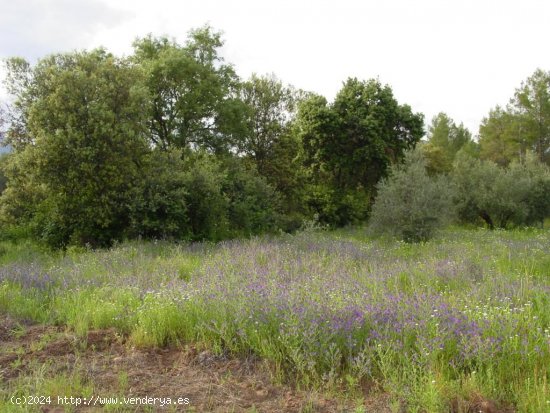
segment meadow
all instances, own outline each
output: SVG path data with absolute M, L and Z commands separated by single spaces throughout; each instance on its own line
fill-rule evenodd
M 297 234 L 210 243 L 127 242 L 102 251 L 71 248 L 62 253 L 45 252 L 30 243 L 0 243 L 0 312 L 22 321 L 60 325 L 83 337 L 91 329 L 114 328 L 136 347 L 162 347 L 192 342 L 219 354 L 258 357 L 268 365 L 274 381 L 333 394 L 378 392 L 390 395 L 391 409 L 397 412 L 467 412 L 474 405 L 494 405 L 495 411 L 550 412 L 550 230 L 530 229 L 510 231 L 450 228 L 428 243 L 410 244 L 387 238 L 370 238 L 362 228 L 333 231 L 304 231 Z M 0 394 L 4 401 L 9 392 Z

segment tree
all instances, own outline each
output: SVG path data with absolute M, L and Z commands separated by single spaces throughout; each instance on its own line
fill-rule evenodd
M 2 132 L 4 136 L 4 145 L 9 145 L 15 149 L 21 148 L 31 142 L 31 137 L 29 136 L 27 122 L 30 107 L 32 103 L 36 98 L 37 91 L 33 84 L 33 72 L 30 64 L 23 58 L 16 57 L 5 60 L 6 76 L 4 83 L 9 94 L 18 98 L 9 106 L 9 110 L 2 113 Z M 6 124 L 10 125 L 9 129 L 3 130 Z
M 509 108 L 505 110 L 498 105 L 495 109 L 491 110 L 489 116 L 483 119 L 479 131 L 480 158 L 492 161 L 501 166 L 506 166 L 516 159 L 520 159 L 522 155 L 526 150 L 526 145 L 522 138 L 522 128 L 518 116 L 514 115 Z
M 449 116 L 444 113 L 440 113 L 432 119 L 432 123 L 428 128 L 428 140 L 426 144 L 422 146 L 427 163 L 428 171 L 433 174 L 438 173 L 447 173 L 451 171 L 453 162 L 457 153 L 461 150 L 470 150 L 470 146 L 475 152 L 475 144 L 469 131 L 462 123 L 458 127 Z
M 241 85 L 241 99 L 247 108 L 246 119 L 247 132 L 238 145 L 239 151 L 253 159 L 259 172 L 263 175 L 267 175 L 268 163 L 273 158 L 276 145 L 288 131 L 289 125 L 293 117 L 296 98 L 294 90 L 290 87 L 286 87 L 274 75 L 260 77 L 254 74 L 249 79 Z
M 279 195 L 272 186 L 268 183 L 266 178 L 258 173 L 255 169 L 247 168 L 244 162 L 238 158 L 226 158 L 225 162 L 226 178 L 222 185 L 222 190 L 228 202 L 228 217 L 233 235 L 249 236 L 269 232 L 273 232 L 279 228 L 281 223 L 281 200 Z
M 212 155 L 202 152 L 196 152 L 187 157 L 185 161 L 184 184 L 187 193 L 185 200 L 193 240 L 212 240 L 217 241 L 230 236 L 230 226 L 228 214 L 229 200 L 223 192 L 223 186 L 227 178 L 227 173 L 224 169 L 222 163 Z
M 0 196 L 5 189 L 7 184 L 7 177 L 6 177 L 4 169 L 7 162 L 8 155 L 6 154 L 0 154 Z
M 483 159 L 491 160 L 503 166 L 509 165 L 512 161 L 517 160 L 523 162 L 528 151 L 534 152 L 540 161 L 550 165 L 550 73 L 539 69 L 516 89 L 514 96 L 506 108 L 497 107 L 491 111 L 488 117 L 483 119 L 480 129 L 480 154 Z
M 326 102 L 316 97 L 303 107 L 301 115 L 302 127 L 302 138 L 304 142 L 306 155 L 309 163 L 315 165 L 317 170 L 331 171 L 333 183 L 338 188 L 354 188 L 361 186 L 369 190 L 385 175 L 390 165 L 402 159 L 405 150 L 414 147 L 423 135 L 423 115 L 413 113 L 409 105 L 399 105 L 393 96 L 393 92 L 388 85 L 383 86 L 378 80 L 361 81 L 349 78 L 338 93 L 333 104 L 326 106 Z
M 550 72 L 545 72 L 538 68 L 516 91 L 512 102 L 520 118 L 521 123 L 524 128 L 522 139 L 526 141 L 537 155 L 538 159 L 542 162 L 550 163 Z
M 245 118 L 246 132 L 238 144 L 238 152 L 251 162 L 257 170 L 282 196 L 284 213 L 289 217 L 286 227 L 296 227 L 302 223 L 303 201 L 304 175 L 302 165 L 298 157 L 300 147 L 300 143 L 293 129 L 297 103 L 302 99 L 305 94 L 285 85 L 273 75 L 269 76 L 262 76 L 252 75 L 250 79 L 242 83 L 240 96 L 247 109 Z
M 528 186 L 529 185 L 524 202 L 527 204 L 528 212 L 525 223 L 529 225 L 538 224 L 542 227 L 544 226 L 544 220 L 550 216 L 550 167 L 538 161 L 536 156 L 528 152 L 524 163 L 513 165 L 517 168 L 521 168 L 527 177 Z
M 244 108 L 237 97 L 238 80 L 232 67 L 224 63 L 218 52 L 223 43 L 220 35 L 207 26 L 190 32 L 186 45 L 181 46 L 165 37 L 155 38 L 150 36 L 137 40 L 134 44 L 134 54 L 132 58 L 145 72 L 145 83 L 149 92 L 151 109 L 149 121 L 150 138 L 155 145 L 163 149 L 171 148 L 190 149 L 202 148 L 214 151 L 223 151 L 229 149 L 244 130 L 241 120 Z
M 430 177 L 426 171 L 426 163 L 421 151 L 416 150 L 407 153 L 403 164 L 396 164 L 392 166 L 390 176 L 382 180 L 378 187 L 377 196 L 373 208 L 369 225 L 371 230 L 377 233 L 388 233 L 399 237 L 408 242 L 415 242 L 426 241 L 432 237 L 437 229 L 449 222 L 454 217 L 455 209 L 452 200 L 453 192 L 446 176 Z
M 313 95 L 300 104 L 298 114 L 296 129 L 302 143 L 304 163 L 309 170 L 312 185 L 309 203 L 316 213 L 328 223 L 342 225 L 365 218 L 369 207 L 369 199 L 374 196 L 376 183 L 385 176 L 390 165 L 401 160 L 406 149 L 414 147 L 423 135 L 423 115 L 413 113 L 409 105 L 399 105 L 393 96 L 391 87 L 382 85 L 377 79 L 364 82 L 355 79 L 348 79 L 330 106 L 324 97 Z
M 511 163 L 509 167 L 505 168 L 500 167 L 493 162 L 474 159 L 467 156 L 458 156 L 452 175 L 457 191 L 456 199 L 460 216 L 464 221 L 473 222 L 480 218 L 485 222 L 490 229 L 497 228 L 506 228 L 510 226 L 527 225 L 543 222 L 550 213 L 548 198 L 550 200 L 550 171 L 547 166 L 537 161 L 528 153 L 525 161 L 521 163 L 516 161 Z
M 188 209 L 186 201 L 188 194 L 185 184 L 187 182 L 181 150 L 174 150 L 164 151 L 157 148 L 145 157 L 138 172 L 140 176 L 132 190 L 133 194 L 131 198 L 129 213 L 129 219 L 130 223 L 128 233 L 131 237 L 143 237 L 157 239 L 173 238 L 178 239 L 191 239 L 191 230 L 188 215 Z
M 147 107 L 146 93 L 140 86 L 142 82 L 141 72 L 127 60 L 116 58 L 101 48 L 93 51 L 54 55 L 41 60 L 31 69 L 22 64 L 17 66 L 29 71 L 27 83 L 11 90 L 17 90 L 16 101 L 24 127 L 24 134 L 11 136 L 26 136 L 17 142 L 10 171 L 7 193 L 3 199 L 7 209 L 13 211 L 18 202 L 22 201 L 28 211 L 37 235 L 54 246 L 62 246 L 72 242 L 82 244 L 107 245 L 114 239 L 120 238 L 128 223 L 128 207 L 131 190 L 136 180 L 143 157 L 149 150 L 144 136 Z M 41 199 L 22 193 L 23 188 L 37 189 Z M 11 73 L 12 78 L 20 77 L 20 73 Z M 32 199 L 36 204 L 29 204 Z

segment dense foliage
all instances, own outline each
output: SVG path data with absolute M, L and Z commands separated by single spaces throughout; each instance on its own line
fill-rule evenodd
M 426 241 L 432 237 L 435 231 L 451 220 L 455 214 L 455 208 L 452 200 L 453 192 L 447 177 L 443 176 L 429 177 L 426 168 L 426 163 L 421 152 L 408 152 L 403 165 L 394 165 L 389 177 L 383 180 L 379 185 L 377 197 L 373 208 L 370 225 L 375 232 L 386 232 L 397 236 L 408 242 Z
M 338 226 L 364 222 L 371 212 L 379 183 L 393 169 L 395 179 L 379 186 L 393 195 L 383 196 L 385 208 L 375 206 L 375 211 L 397 212 L 414 188 L 419 197 L 447 198 L 446 191 L 456 188 L 454 199 L 461 219 L 472 222 L 484 221 L 490 228 L 537 224 L 548 218 L 548 134 L 550 130 L 549 75 L 539 70 L 518 89 L 508 109 L 494 109 L 481 126 L 479 144 L 472 139 L 472 133 L 443 113 L 434 118 L 428 130 L 427 141 L 420 142 L 424 133 L 423 116 L 395 99 L 391 87 L 373 79 L 364 81 L 349 77 L 330 104 L 324 97 L 287 86 L 273 75 L 241 79 L 219 53 L 223 44 L 221 35 L 208 26 L 191 31 L 183 45 L 164 37 L 149 36 L 135 40 L 133 54 L 122 59 L 102 49 L 51 55 L 32 65 L 20 57 L 6 60 L 7 87 L 13 98 L 9 111 L 0 113 L 0 128 L 12 152 L 0 160 L 0 233 L 25 233 L 54 247 L 76 245 L 107 246 L 118 240 L 137 237 L 191 240 L 213 240 L 278 231 L 292 231 L 313 220 L 323 225 Z M 398 170 L 406 152 L 420 144 L 429 177 L 420 174 L 420 168 Z M 429 238 L 430 230 L 421 235 L 398 220 L 401 229 L 395 233 L 412 240 Z M 432 216 L 423 201 L 408 208 L 420 217 Z M 431 185 L 451 175 L 454 186 Z
M 310 194 L 310 202 L 315 203 L 322 220 L 331 223 L 335 222 L 342 225 L 365 219 L 369 208 L 369 201 L 374 194 L 374 189 L 378 181 L 387 174 L 389 166 L 402 160 L 405 150 L 414 147 L 423 135 L 423 115 L 413 113 L 409 105 L 399 105 L 393 95 L 391 88 L 375 80 L 363 82 L 351 77 L 344 84 L 332 104 L 328 104 L 325 98 L 318 96 L 312 96 L 301 103 L 297 121 L 297 130 L 303 146 L 304 163 L 309 167 L 315 189 Z
M 514 160 L 523 160 L 528 151 L 532 151 L 540 162 L 550 165 L 550 73 L 537 69 L 520 87 L 516 89 L 515 94 L 506 108 L 498 106 L 490 112 L 489 116 L 483 120 L 480 129 L 480 140 L 481 156 L 485 159 L 491 160 L 501 165 L 507 165 Z
M 506 228 L 510 226 L 517 226 L 538 224 L 542 226 L 545 218 L 550 215 L 550 168 L 540 163 L 532 156 L 523 163 L 514 162 L 506 169 L 501 168 L 495 163 L 472 158 L 468 156 L 463 156 L 456 161 L 452 176 L 453 180 L 456 185 L 456 196 L 460 217 L 466 222 L 474 222 L 478 219 L 482 219 L 489 228 Z
M 432 121 L 431 125 L 428 128 L 427 141 L 422 144 L 421 148 L 427 163 L 426 167 L 430 175 L 445 173 L 449 173 L 453 168 L 453 163 L 456 157 L 459 152 L 465 152 L 473 156 L 477 156 L 479 149 L 477 143 L 473 141 L 470 131 L 461 124 L 457 126 L 453 120 L 446 113 L 439 113 Z

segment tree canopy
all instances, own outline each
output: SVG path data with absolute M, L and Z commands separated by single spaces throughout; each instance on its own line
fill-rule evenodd
M 452 165 L 456 156 L 459 151 L 465 151 L 470 154 L 476 154 L 478 150 L 477 145 L 473 140 L 470 132 L 462 123 L 458 125 L 446 114 L 442 112 L 433 118 L 431 123 L 428 128 L 427 142 L 422 148 L 427 163 L 426 167 L 431 174 L 444 173 L 449 173 L 452 169 Z
M 373 188 L 381 177 L 385 176 L 387 170 L 392 163 L 397 162 L 403 158 L 405 150 L 414 147 L 423 135 L 423 114 L 413 113 L 409 105 L 400 105 L 393 96 L 390 86 L 381 84 L 378 80 L 361 81 L 355 78 L 350 78 L 344 84 L 331 105 L 323 97 L 313 96 L 302 105 L 298 115 L 299 130 L 304 147 L 306 162 L 321 176 L 329 176 L 336 188 L 345 189 L 361 186 L 369 190 Z
M 221 35 L 207 26 L 190 32 L 187 42 L 181 45 L 165 37 L 156 38 L 151 35 L 135 41 L 132 59 L 144 72 L 144 84 L 149 93 L 149 136 L 154 144 L 164 149 L 171 148 L 189 149 L 198 147 L 214 151 L 227 151 L 237 138 L 235 134 L 242 132 L 241 116 L 244 109 L 237 96 L 239 86 L 237 77 L 231 65 L 225 64 L 223 59 L 219 54 L 219 48 L 223 46 Z
M 0 158 L 0 237 L 7 228 L 18 228 L 53 247 L 79 245 L 106 246 L 117 240 L 136 237 L 210 240 L 295 229 L 314 219 L 335 227 L 368 220 L 378 190 L 383 189 L 374 212 L 379 222 L 403 223 L 412 239 L 425 239 L 431 234 L 434 222 L 443 222 L 450 190 L 462 220 L 474 223 L 483 221 L 490 227 L 541 224 L 550 213 L 549 143 L 550 127 L 550 74 L 539 69 L 520 86 L 507 107 L 496 107 L 481 123 L 479 145 L 464 126 L 443 113 L 434 117 L 415 160 L 401 168 L 405 155 L 415 148 L 424 134 L 424 116 L 395 98 L 392 88 L 376 79 L 347 78 L 331 103 L 321 95 L 296 89 L 273 75 L 253 75 L 244 81 L 222 57 L 223 40 L 220 33 L 207 26 L 190 31 L 182 45 L 173 39 L 151 35 L 135 40 L 131 56 L 119 58 L 103 49 L 49 55 L 32 64 L 17 56 L 6 61 L 6 86 L 13 99 L 7 111 L 0 111 L 0 129 L 12 151 Z M 425 204 L 445 192 L 444 201 L 430 209 Z
M 516 89 L 513 97 L 505 108 L 498 106 L 490 112 L 488 117 L 484 118 L 480 127 L 480 148 L 482 158 L 494 161 L 500 165 L 507 165 L 514 160 L 523 161 L 528 151 L 534 152 L 540 162 L 550 164 L 550 73 L 538 69 Z

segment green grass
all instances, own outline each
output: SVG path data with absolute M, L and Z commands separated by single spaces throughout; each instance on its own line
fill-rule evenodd
M 326 232 L 313 232 L 277 238 L 227 242 L 216 245 L 187 245 L 132 242 L 101 251 L 76 250 L 50 255 L 33 246 L 29 251 L 16 244 L 3 243 L 1 261 L 5 280 L 0 282 L 0 311 L 24 320 L 66 325 L 83 337 L 89 329 L 114 328 L 127 335 L 135 346 L 165 346 L 173 343 L 192 342 L 209 347 L 216 352 L 259 356 L 270 364 L 274 377 L 310 389 L 357 394 L 363 382 L 374 383 L 373 388 L 390 393 L 395 410 L 438 412 L 448 411 L 452 406 L 474 406 L 477 400 L 488 400 L 500 407 L 512 406 L 517 412 L 537 413 L 550 411 L 550 230 L 533 229 L 506 231 L 468 230 L 453 228 L 427 243 L 409 244 L 388 239 L 372 239 L 360 228 Z M 47 287 L 42 280 L 41 273 L 49 275 Z M 10 271 L 21 278 L 5 278 Z

